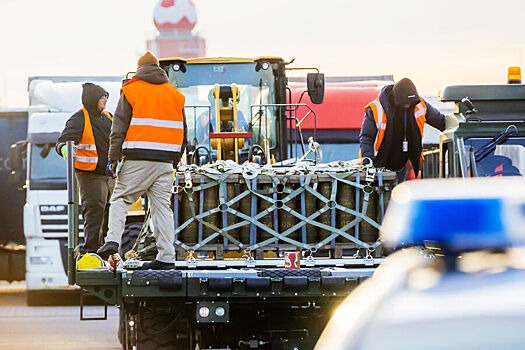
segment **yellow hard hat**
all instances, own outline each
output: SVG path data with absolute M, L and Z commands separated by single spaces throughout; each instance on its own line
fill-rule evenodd
M 77 262 L 77 269 L 79 270 L 88 269 L 99 268 L 104 266 L 104 262 L 101 257 L 96 254 L 92 253 L 85 253 Z

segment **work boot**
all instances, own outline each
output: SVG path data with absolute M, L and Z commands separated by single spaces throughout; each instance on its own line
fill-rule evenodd
M 153 260 L 149 262 L 146 262 L 142 265 L 141 270 L 166 270 L 175 269 L 175 264 L 173 263 L 168 263 L 162 262 L 155 260 Z
M 84 244 L 83 244 L 79 246 L 79 254 L 82 255 L 86 254 L 87 253 L 96 253 L 97 251 L 97 247 L 88 247 Z
M 118 243 L 112 241 L 108 241 L 97 250 L 97 254 L 104 260 L 106 260 L 112 255 L 118 253 L 118 249 L 119 247 Z

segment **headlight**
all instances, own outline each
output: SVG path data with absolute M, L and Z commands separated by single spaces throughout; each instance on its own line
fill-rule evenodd
M 210 315 L 210 311 L 209 307 L 205 306 L 201 306 L 198 311 L 200 317 L 202 318 L 206 318 Z
M 36 257 L 30 257 L 30 264 L 33 265 L 45 265 L 52 264 L 52 261 L 50 257 L 48 256 L 44 256 L 40 257 L 38 256 Z
M 217 307 L 215 310 L 215 315 L 219 317 L 221 317 L 225 315 L 225 309 L 222 307 Z

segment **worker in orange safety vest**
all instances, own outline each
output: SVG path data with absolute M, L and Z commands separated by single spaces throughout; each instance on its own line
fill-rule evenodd
M 109 94 L 105 89 L 98 85 L 87 82 L 82 85 L 82 101 L 83 107 L 68 119 L 64 129 L 58 139 L 55 148 L 58 154 L 67 159 L 66 150 L 66 141 L 74 141 L 77 147 L 75 161 L 75 174 L 79 187 L 82 207 L 84 242 L 80 247 L 80 253 L 94 253 L 102 244 L 107 231 L 107 227 L 109 207 L 109 200 L 115 184 L 114 178 L 106 175 L 105 169 L 108 160 L 109 138 L 112 122 L 112 114 L 105 109 Z
M 128 207 L 138 199 L 143 193 L 147 195 L 151 209 L 154 232 L 158 252 L 155 260 L 143 264 L 142 269 L 173 269 L 175 254 L 173 243 L 175 238 L 173 212 L 170 208 L 174 169 L 178 164 L 185 149 L 187 141 L 187 130 L 184 109 L 185 97 L 170 83 L 164 70 L 159 67 L 159 61 L 149 50 L 138 61 L 138 69 L 133 78 L 124 85 L 116 110 L 110 137 L 109 159 L 106 170 L 108 175 L 116 176 L 117 180 L 115 190 L 110 201 L 109 228 L 105 243 L 97 252 L 104 260 L 118 252 L 125 226 L 125 219 Z M 117 172 L 117 163 L 120 159 L 122 164 Z
M 383 87 L 378 97 L 365 106 L 365 113 L 359 137 L 362 157 L 370 158 L 376 168 L 384 168 L 397 172 L 396 184 L 406 180 L 407 164 L 413 168 L 415 177 L 418 176 L 422 160 L 422 143 L 423 133 L 425 122 L 443 132 L 448 124 L 457 124 L 457 121 L 453 115 L 445 116 L 437 109 L 420 97 L 414 84 L 409 78 L 403 78 L 396 83 Z

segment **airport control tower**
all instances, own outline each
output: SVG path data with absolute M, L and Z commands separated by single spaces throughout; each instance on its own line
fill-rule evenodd
M 192 32 L 197 22 L 196 9 L 194 3 L 190 0 L 159 0 L 156 5 L 154 11 L 154 23 L 159 32 L 158 36 L 147 42 L 147 48 L 156 54 L 158 58 L 175 57 L 182 57 L 187 58 L 204 57 L 206 53 L 205 40 Z

